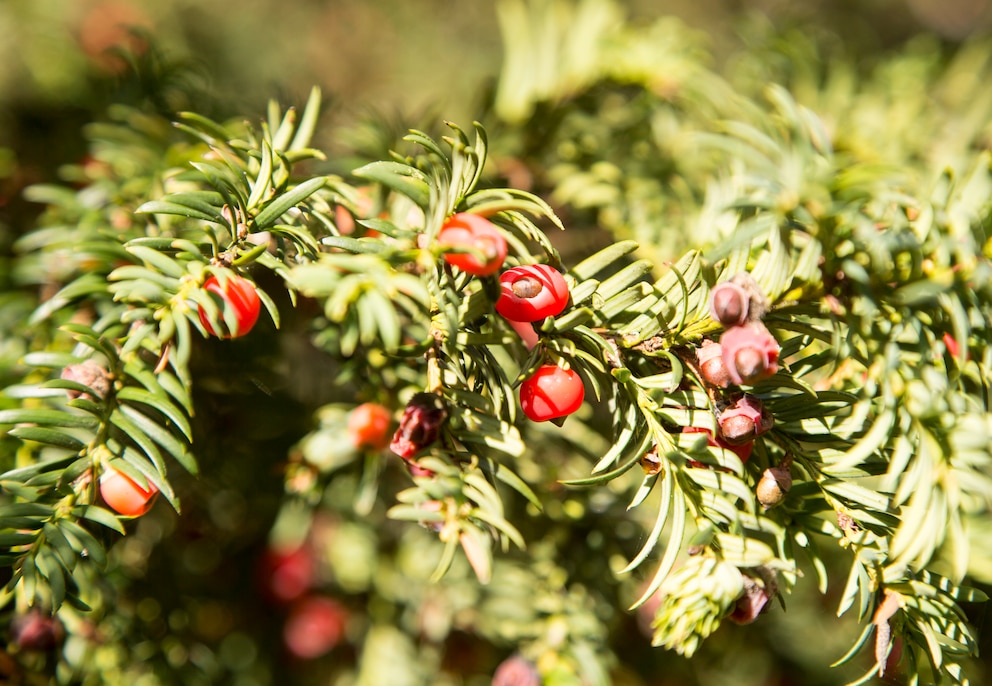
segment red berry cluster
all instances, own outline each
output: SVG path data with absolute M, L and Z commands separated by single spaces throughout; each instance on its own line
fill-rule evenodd
M 533 347 L 537 339 L 531 323 L 559 314 L 566 308 L 569 298 L 569 290 L 563 275 L 548 264 L 519 265 L 507 270 L 500 276 L 501 292 L 495 306 L 497 312 L 502 316 L 520 333 L 528 347 Z M 541 422 L 561 418 L 573 413 L 580 407 L 584 399 L 584 386 L 580 376 L 572 369 L 553 364 L 542 364 L 520 387 L 520 404 L 525 415 L 533 421 Z
M 532 323 L 561 313 L 567 305 L 569 298 L 569 289 L 562 274 L 548 264 L 520 265 L 507 270 L 500 276 L 501 293 L 496 303 L 496 311 L 502 316 L 520 333 L 530 348 L 536 343 Z M 540 422 L 561 418 L 574 413 L 584 401 L 584 385 L 579 375 L 572 369 L 553 364 L 543 364 L 522 384 L 519 390 L 521 409 L 530 420 Z
M 537 336 L 532 323 L 561 313 L 569 302 L 569 288 L 561 273 L 548 264 L 519 265 L 506 270 L 499 276 L 500 294 L 494 308 L 521 335 L 529 348 L 537 344 Z M 500 270 L 507 254 L 507 240 L 494 224 L 480 215 L 464 212 L 450 216 L 438 233 L 438 242 L 445 250 L 443 258 L 447 264 L 473 276 L 491 276 Z M 520 404 L 525 415 L 533 421 L 546 421 L 566 416 L 576 411 L 584 401 L 584 386 L 580 376 L 572 369 L 554 364 L 542 364 L 520 387 Z M 389 444 L 390 450 L 406 460 L 415 476 L 426 472 L 414 462 L 417 455 L 436 441 L 447 415 L 443 400 L 435 393 L 419 393 L 411 399 Z M 349 426 L 353 445 L 378 447 L 378 432 L 370 428 L 386 420 L 372 416 L 372 407 L 356 408 Z
M 499 276 L 501 292 L 494 307 L 519 334 L 530 348 L 538 342 L 532 323 L 560 314 L 566 308 L 569 298 L 568 286 L 560 271 L 544 263 L 511 267 Z M 439 242 L 446 247 L 460 249 L 444 253 L 445 262 L 463 271 L 478 276 L 490 276 L 501 268 L 507 252 L 506 240 L 493 224 L 481 216 L 470 213 L 458 213 L 447 219 L 439 234 Z M 533 421 L 546 421 L 566 416 L 579 409 L 584 398 L 584 385 L 575 370 L 552 364 L 544 364 L 520 386 L 520 403 L 524 414 Z M 417 452 L 422 441 L 407 441 L 397 432 L 400 440 L 394 437 L 394 451 L 403 456 Z

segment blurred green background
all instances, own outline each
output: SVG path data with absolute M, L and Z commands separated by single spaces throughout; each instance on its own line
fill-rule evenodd
M 57 181 L 60 166 L 81 162 L 86 153 L 83 125 L 104 119 L 109 103 L 141 104 L 167 115 L 187 108 L 215 118 L 263 116 L 268 99 L 301 105 L 313 84 L 322 87 L 328 105 L 314 145 L 325 150 L 352 152 L 361 123 L 373 118 L 395 123 L 396 128 L 435 126 L 443 118 L 462 123 L 489 115 L 486 94 L 500 74 L 504 51 L 495 3 L 481 0 L 5 0 L 0 7 L 0 292 L 9 284 L 4 264 L 14 238 L 30 230 L 38 210 L 20 195 L 28 184 Z M 188 507 L 178 520 L 162 506 L 116 549 L 119 585 L 133 588 L 117 609 L 123 619 L 140 624 L 148 638 L 127 657 L 105 655 L 107 673 L 124 682 L 144 646 L 151 662 L 236 683 L 331 683 L 335 667 L 258 654 L 281 642 L 282 611 L 258 601 L 253 573 L 283 497 L 283 456 L 312 423 L 301 406 L 342 399 L 332 389 L 286 390 L 286 379 L 315 385 L 313 350 L 280 348 L 273 338 L 258 337 L 250 347 L 204 344 L 198 358 L 199 455 L 204 458 L 204 477 L 181 485 Z M 734 57 L 768 35 L 811 34 L 822 55 L 841 55 L 864 72 L 922 36 L 949 55 L 962 43 L 987 34 L 992 23 L 992 3 L 984 0 L 845 0 L 839 1 L 631 0 L 623 4 L 632 24 L 674 14 L 702 38 L 716 72 L 729 73 L 740 65 Z M 757 631 L 729 630 L 692 665 L 647 648 L 634 620 L 607 618 L 628 684 L 836 684 L 861 672 L 824 669 L 850 645 L 850 636 L 830 636 L 837 590 L 822 598 L 806 583 L 789 600 L 791 610 Z M 456 568 L 444 594 L 424 583 L 424 561 L 416 559 L 430 535 L 415 526 L 375 530 L 352 519 L 347 494 L 355 480 L 335 479 L 327 498 L 341 492 L 341 512 L 328 508 L 326 521 L 307 522 L 332 574 L 322 580 L 345 598 L 369 591 L 377 544 L 390 548 L 379 575 L 423 572 L 415 581 L 374 582 L 397 590 L 397 597 L 374 599 L 349 631 L 361 636 L 367 619 L 378 623 L 367 640 L 397 663 L 442 660 L 442 655 L 408 655 L 412 645 L 383 627 L 394 625 L 411 634 L 447 631 L 430 624 L 478 611 L 479 597 L 465 565 Z M 455 629 L 444 658 L 447 672 L 487 668 L 505 656 Z M 619 531 L 618 521 L 586 513 L 552 513 L 561 536 L 601 540 Z M 523 587 L 510 564 L 507 579 L 497 580 L 487 599 L 496 605 L 528 602 L 511 593 Z M 242 360 L 272 357 L 272 377 L 238 378 Z M 294 537 L 281 531 L 303 525 L 284 509 L 275 536 Z M 608 560 L 588 560 L 588 579 L 607 572 Z M 819 666 L 820 677 L 788 677 Z M 486 684 L 488 678 L 477 674 L 463 683 Z M 778 46 L 777 58 L 787 60 L 788 50 Z M 348 129 L 348 146 L 337 138 Z
M 21 164 L 20 174 L 33 178 L 81 153 L 79 124 L 96 117 L 110 100 L 137 99 L 163 90 L 147 70 L 138 80 L 128 73 L 115 47 L 140 48 L 143 39 L 127 32 L 126 25 L 145 31 L 168 62 L 184 62 L 195 71 L 172 76 L 196 81 L 197 90 L 175 83 L 159 104 L 170 109 L 192 108 L 218 116 L 260 112 L 269 98 L 301 103 L 312 84 L 321 86 L 332 102 L 331 117 L 338 121 L 364 116 L 369 109 L 412 117 L 427 110 L 457 122 L 475 116 L 480 86 L 498 75 L 502 57 L 495 2 L 438 0 L 250 0 L 5 0 L 0 11 L 0 145 L 12 148 Z M 629 0 L 624 4 L 633 23 L 664 15 L 680 16 L 690 28 L 703 32 L 718 68 L 748 40 L 741 35 L 756 19 L 818 33 L 831 48 L 852 54 L 867 65 L 921 31 L 933 32 L 949 45 L 989 29 L 992 13 L 988 0 L 820 0 L 798 3 L 785 0 Z M 11 175 L 9 156 L 2 169 Z
M 249 0 L 7 0 L 0 4 L 0 221 L 0 255 L 7 254 L 12 235 L 21 233 L 36 211 L 21 200 L 21 190 L 32 183 L 54 179 L 58 166 L 80 161 L 86 150 L 81 125 L 104 117 L 108 103 L 150 104 L 165 114 L 189 108 L 216 118 L 261 114 L 269 98 L 301 105 L 313 84 L 323 88 L 327 105 L 316 145 L 334 153 L 337 127 L 368 119 L 371 114 L 395 123 L 398 130 L 444 119 L 464 123 L 480 115 L 482 96 L 500 72 L 503 55 L 496 2 L 437 0 Z M 782 0 L 628 0 L 621 3 L 632 24 L 647 23 L 660 16 L 676 16 L 702 40 L 717 72 L 734 69 L 737 51 L 755 48 L 754 37 L 794 30 L 811 37 L 826 55 L 843 55 L 865 70 L 921 33 L 933 35 L 948 50 L 992 27 L 992 4 L 987 0 L 819 0 L 799 3 Z

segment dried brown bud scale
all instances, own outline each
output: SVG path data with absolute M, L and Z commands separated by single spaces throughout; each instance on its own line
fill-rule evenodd
M 755 322 L 762 320 L 769 310 L 770 304 L 760 287 L 752 276 L 746 272 L 741 272 L 731 277 L 730 282 L 740 287 L 746 293 L 748 301 L 747 314 L 746 321 Z
M 735 606 L 728 619 L 738 624 L 749 624 L 755 621 L 760 614 L 767 611 L 768 603 L 777 592 L 777 586 L 774 574 L 765 568 L 758 568 L 743 573 L 743 593 L 738 599 Z M 757 578 L 749 574 L 757 572 Z
M 413 396 L 406 406 L 398 428 L 394 434 L 390 446 L 391 450 L 404 459 L 410 459 L 435 442 L 439 435 L 441 426 L 447 417 L 447 411 L 441 398 L 437 394 L 422 392 Z
M 658 449 L 655 445 L 653 448 L 646 453 L 640 458 L 639 463 L 646 475 L 654 475 L 660 473 L 662 469 L 661 461 L 658 454 Z

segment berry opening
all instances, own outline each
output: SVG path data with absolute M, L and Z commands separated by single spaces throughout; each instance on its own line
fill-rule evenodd
M 513 282 L 510 287 L 516 297 L 529 299 L 535 297 L 540 293 L 543 287 L 540 281 L 533 277 L 527 276 Z

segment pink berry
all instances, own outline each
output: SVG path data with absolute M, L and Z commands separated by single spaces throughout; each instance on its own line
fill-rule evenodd
M 758 436 L 770 429 L 774 423 L 774 418 L 758 399 L 748 394 L 744 394 L 728 407 L 721 412 L 718 419 L 720 436 L 728 443 L 732 445 L 740 445 L 751 441 Z
M 742 324 L 747 321 L 750 299 L 746 290 L 736 283 L 727 281 L 714 286 L 710 294 L 709 304 L 711 317 L 724 326 L 732 326 Z
M 726 365 L 731 381 L 736 384 L 752 384 L 773 374 L 778 370 L 779 345 L 765 326 L 759 322 L 752 322 L 747 324 L 729 327 L 720 338 L 723 360 Z
M 700 375 L 705 383 L 720 388 L 726 388 L 730 382 L 730 375 L 722 356 L 722 348 L 720 344 L 709 340 L 704 340 L 696 352 Z

